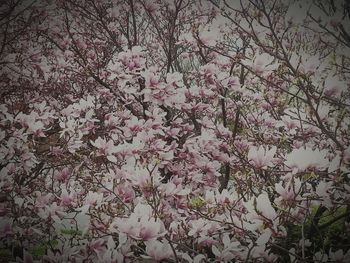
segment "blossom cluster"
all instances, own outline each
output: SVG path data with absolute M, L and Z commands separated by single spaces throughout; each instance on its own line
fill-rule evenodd
M 6 5 L 8 15 L 4 17 L 7 37 L 0 52 L 1 73 L 0 130 L 0 256 L 9 262 L 325 262 L 349 262 L 350 248 L 343 244 L 350 243 L 350 204 L 349 56 L 338 53 L 338 46 L 350 49 L 344 25 L 350 21 L 326 22 L 330 16 L 336 18 L 342 6 L 334 6 L 332 13 L 315 20 L 311 9 L 323 8 L 310 2 L 310 10 L 301 23 L 291 17 L 294 6 L 282 1 L 242 1 L 237 7 L 227 1 L 102 1 L 44 1 L 30 5 L 18 0 L 18 6 Z M 320 30 L 341 32 L 333 35 L 320 34 Z M 309 33 L 298 32 L 297 26 Z

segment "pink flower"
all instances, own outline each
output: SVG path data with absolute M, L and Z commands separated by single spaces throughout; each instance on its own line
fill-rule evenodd
M 135 199 L 135 192 L 133 189 L 131 184 L 125 184 L 127 183 L 118 185 L 116 189 L 115 188 L 115 192 L 122 201 L 123 199 L 123 202 L 130 203 Z
M 128 169 L 129 172 L 128 179 L 130 179 L 133 184 L 133 185 L 142 187 L 143 188 L 152 185 L 152 177 L 151 177 L 149 172 L 145 169 L 134 169 L 134 171 Z
M 67 182 L 71 176 L 71 172 L 69 168 L 67 167 L 64 168 L 64 169 L 59 172 L 56 176 L 56 179 L 60 182 Z
M 100 206 L 102 204 L 103 200 L 103 193 L 93 192 L 94 191 L 89 191 L 85 199 L 85 201 L 84 203 L 89 206 Z
M 148 0 L 144 2 L 144 6 L 145 10 L 149 12 L 149 13 L 153 13 L 159 9 L 159 7 L 154 1 Z
M 219 243 L 223 245 L 222 249 L 221 247 L 219 250 L 217 246 L 212 246 L 212 250 L 217 260 L 220 260 L 224 262 L 228 262 L 228 261 L 233 259 L 238 251 L 241 250 L 240 245 L 240 243 L 236 241 L 232 241 L 229 236 L 229 234 L 225 233 L 222 237 L 222 242 Z
M 167 232 L 162 221 L 158 219 L 154 219 L 152 216 L 152 208 L 148 205 L 138 204 L 135 208 L 133 213 L 131 214 L 129 218 L 117 219 L 112 225 L 112 227 L 116 226 L 119 231 L 126 234 L 131 237 L 137 240 L 142 240 L 144 241 L 156 239 L 165 235 Z
M 147 88 L 151 88 L 156 87 L 159 82 L 158 77 L 154 74 L 156 73 L 150 72 L 146 72 L 148 73 L 144 73 L 143 75 L 145 78 L 145 85 Z
M 146 244 L 146 253 L 155 260 L 158 261 L 160 261 L 164 259 L 168 259 L 172 257 L 173 255 L 173 253 L 170 245 L 169 244 L 165 244 L 157 240 L 154 240 L 145 242 Z
M 259 148 L 252 146 L 249 150 L 248 155 L 248 159 L 252 165 L 256 168 L 261 169 L 265 169 L 269 166 L 273 166 L 274 156 L 277 150 L 276 146 L 272 146 L 270 150 L 265 150 L 261 145 Z
M 209 227 L 209 224 L 208 226 L 207 221 L 201 218 L 197 220 L 192 220 L 190 223 L 191 228 L 189 232 L 188 233 L 189 236 L 197 236 L 198 234 L 205 233 L 208 231 Z
M 87 44 L 83 41 L 85 40 L 79 39 L 77 40 L 76 41 L 76 46 L 80 49 L 84 50 L 87 49 Z
M 64 156 L 64 151 L 61 147 L 57 146 L 53 146 L 51 147 L 50 148 L 50 155 L 57 157 L 61 157 Z
M 132 117 L 130 120 L 126 121 L 126 125 L 124 128 L 124 134 L 126 138 L 129 138 L 136 135 L 140 130 L 143 124 L 143 121 L 138 119 L 137 117 Z
M 168 196 L 173 196 L 177 195 L 180 196 L 184 196 L 190 193 L 191 192 L 190 189 L 184 189 L 181 184 L 176 185 L 172 182 L 171 181 L 166 184 L 161 185 L 161 187 L 163 190 L 165 195 Z
M 299 179 L 295 179 L 293 185 L 291 182 L 285 187 L 282 186 L 282 181 L 279 181 L 281 182 L 275 184 L 275 189 L 278 194 L 285 200 L 294 200 L 299 192 L 301 187 L 301 182 Z
M 150 220 L 148 220 L 144 218 L 141 218 L 144 220 L 140 221 L 141 228 L 140 226 L 140 232 L 137 234 L 139 235 L 134 237 L 138 239 L 140 239 L 145 241 L 157 238 L 164 235 L 165 233 L 164 225 L 160 222 L 162 221 Z
M 51 196 L 52 198 L 52 194 L 49 194 L 51 193 L 45 195 L 39 192 L 38 193 L 38 197 L 36 198 L 35 207 L 39 208 L 43 208 L 49 204 L 50 202 Z
M 114 152 L 115 148 L 114 144 L 112 140 L 106 141 L 107 140 L 100 138 L 102 137 L 98 137 L 94 142 L 92 141 L 89 142 L 95 147 L 98 148 L 97 155 L 98 156 L 103 156 L 112 155 Z
M 178 72 L 173 72 L 175 73 L 167 73 L 166 80 L 167 83 L 173 86 L 178 85 L 178 86 L 182 86 L 183 76 L 182 74 Z
M 247 59 L 243 60 L 246 64 L 250 66 L 255 73 L 259 75 L 270 72 L 278 67 L 276 63 L 273 63 L 274 59 L 274 58 L 266 53 L 261 53 L 263 54 L 256 54 L 256 56 L 252 59 Z
M 105 245 L 105 241 L 104 240 L 100 238 L 101 239 L 94 240 L 89 243 L 88 246 L 89 249 L 97 254 L 104 252 L 106 249 Z
M 45 137 L 44 132 L 43 134 L 44 124 L 40 121 L 34 121 L 36 122 L 32 122 L 28 123 L 28 133 L 31 134 L 32 134 L 37 137 Z
M 61 193 L 61 196 L 58 198 L 61 200 L 60 205 L 66 207 L 67 207 L 73 204 L 75 198 L 75 194 L 73 193 L 71 193 L 69 194 L 66 189 L 63 189 Z

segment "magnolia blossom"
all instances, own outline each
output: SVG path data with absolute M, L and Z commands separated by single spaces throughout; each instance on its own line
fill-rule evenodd
M 222 237 L 222 242 L 223 246 L 224 247 L 219 249 L 217 246 L 213 245 L 212 248 L 213 253 L 216 257 L 217 260 L 220 260 L 226 262 L 235 258 L 237 254 L 239 254 L 242 249 L 240 243 L 236 241 L 232 241 L 229 236 L 229 234 L 225 233 Z
M 339 97 L 343 91 L 345 91 L 347 88 L 347 84 L 345 81 L 341 81 L 339 78 L 328 76 L 325 81 L 324 86 L 324 95 L 326 96 L 335 97 Z
M 301 147 L 300 149 L 295 149 L 290 153 L 286 155 L 286 160 L 285 164 L 292 169 L 297 172 L 298 171 L 304 171 L 310 168 L 324 169 L 325 168 L 329 165 L 329 161 L 326 158 L 326 153 L 325 151 L 313 150 L 309 148 L 302 149 Z
M 60 197 L 58 198 L 61 200 L 60 205 L 62 206 L 66 206 L 66 207 L 74 204 L 74 202 L 76 195 L 74 192 L 68 193 L 68 192 L 66 188 L 64 188 L 61 193 Z
M 320 59 L 319 55 L 315 55 L 313 56 L 302 56 L 300 57 L 300 61 L 295 62 L 296 66 L 298 63 L 299 67 L 299 70 L 304 74 L 315 74 L 316 71 L 319 71 L 325 66 L 320 63 Z
M 298 193 L 299 195 L 301 188 L 301 184 L 302 186 L 300 179 L 297 178 L 292 181 L 288 181 L 290 182 L 284 187 L 282 181 L 278 183 L 275 184 L 275 189 L 278 194 L 282 197 L 282 199 L 289 201 L 289 200 L 293 200 L 298 197 Z
M 97 152 L 97 156 L 108 156 L 112 155 L 115 151 L 115 149 L 114 142 L 111 140 L 105 141 L 107 140 L 100 138 L 102 137 L 98 137 L 95 141 L 90 141 L 91 144 L 98 149 Z
M 315 192 L 318 197 L 322 199 L 321 200 L 320 203 L 330 208 L 332 207 L 332 203 L 330 194 L 332 191 L 333 182 L 331 181 L 327 182 L 323 180 L 324 181 L 320 181 L 316 187 L 316 188 Z
M 336 262 L 349 263 L 350 261 L 350 248 L 344 255 L 344 251 L 341 249 L 338 250 L 334 252 L 331 249 L 329 252 L 329 258 L 331 262 Z
M 131 184 L 125 183 L 126 184 L 121 184 L 116 187 L 115 192 L 118 196 L 120 198 L 124 201 L 122 202 L 131 203 L 135 198 L 135 192 L 133 189 Z
M 100 262 L 107 263 L 123 261 L 123 257 L 121 253 L 117 250 L 116 249 L 116 244 L 111 236 L 109 236 L 106 243 L 107 247 L 104 251 L 103 249 L 103 253 L 98 253 L 98 257 Z
M 139 240 L 147 241 L 148 240 L 153 240 L 158 238 L 164 236 L 167 232 L 162 221 L 158 219 L 153 218 L 151 214 L 152 210 L 150 206 L 141 204 L 138 204 L 135 208 L 134 213 L 131 214 L 129 218 L 123 219 L 117 219 L 113 225 L 119 231 L 126 234 L 130 237 Z
M 160 261 L 164 259 L 168 259 L 172 257 L 173 256 L 173 252 L 169 243 L 163 243 L 157 240 L 153 240 L 149 241 L 146 241 L 146 252 L 150 257 L 156 261 Z
M 288 261 L 346 262 L 350 252 L 341 247 L 348 239 L 346 231 L 333 233 L 339 215 L 323 215 L 317 226 L 322 228 L 323 247 L 319 237 L 306 239 L 316 213 L 311 212 L 321 206 L 332 212 L 344 210 L 349 202 L 350 187 L 347 183 L 350 161 L 349 104 L 349 74 L 350 62 L 345 31 L 349 18 L 343 14 L 345 1 L 296 1 L 292 5 L 286 0 L 197 1 L 151 0 L 129 1 L 30 1 L 18 0 L 1 3 L 1 32 L 5 33 L 0 52 L 1 75 L 0 80 L 0 253 L 16 252 L 3 260 L 13 262 L 100 262 L 105 263 L 128 262 L 275 262 Z M 21 258 L 15 258 L 18 245 L 23 252 Z
M 197 220 L 192 220 L 190 223 L 191 228 L 189 232 L 188 233 L 189 236 L 197 236 L 199 234 L 207 233 L 208 230 L 210 226 L 209 225 L 207 221 L 201 218 Z
M 159 82 L 159 78 L 156 73 L 151 70 L 145 71 L 147 72 L 142 73 L 142 77 L 143 75 L 145 79 L 145 86 L 148 88 L 152 88 L 156 87 Z
M 106 250 L 105 245 L 105 240 L 101 239 L 98 239 L 93 241 L 88 244 L 88 248 L 92 251 L 97 254 L 101 254 L 102 253 Z
M 45 137 L 44 131 L 45 127 L 43 122 L 40 120 L 38 119 L 40 118 L 36 112 L 33 112 L 29 115 L 28 115 L 21 113 L 15 119 L 25 127 L 27 127 L 27 133 L 29 134 L 33 134 L 34 136 L 41 137 Z
M 72 173 L 68 167 L 66 167 L 64 168 L 55 175 L 55 177 L 58 181 L 63 182 L 67 182 L 71 176 Z
M 43 219 L 52 218 L 55 220 L 59 221 L 60 220 L 60 216 L 65 213 L 63 211 L 65 207 L 57 204 L 56 202 L 51 202 L 49 207 L 46 205 L 40 209 L 39 209 L 38 216 Z M 40 206 L 38 207 L 40 208 Z
M 103 193 L 100 193 L 89 191 L 87 195 L 85 200 L 85 204 L 91 206 L 100 206 L 102 204 L 103 200 Z
M 246 59 L 242 61 L 249 66 L 259 75 L 264 74 L 262 73 L 267 73 L 277 68 L 277 64 L 275 63 L 274 62 L 274 58 L 268 54 L 266 53 L 262 53 L 264 54 L 258 54 L 252 59 Z
M 274 158 L 277 148 L 276 146 L 272 146 L 270 150 L 265 150 L 261 145 L 259 148 L 254 146 L 251 146 L 248 153 L 248 159 L 252 165 L 256 168 L 261 169 L 265 169 L 269 166 L 273 165 Z
M 261 213 L 262 215 L 268 219 L 273 220 L 275 220 L 277 216 L 277 214 L 275 210 L 272 206 L 267 194 L 263 193 L 256 198 L 256 207 L 257 211 Z
M 143 57 L 142 47 L 138 46 L 134 46 L 131 50 L 126 50 L 125 52 L 121 52 L 118 54 L 118 58 L 122 65 L 126 67 L 126 69 L 130 71 L 134 71 L 141 67 L 145 63 L 145 59 Z
M 51 193 L 47 194 L 46 195 L 39 192 L 38 191 L 38 195 L 35 202 L 35 207 L 39 208 L 43 208 L 49 204 L 53 195 Z
M 126 125 L 124 128 L 124 134 L 126 138 L 129 138 L 136 135 L 141 129 L 143 124 L 143 121 L 139 120 L 135 117 L 132 117 L 130 120 L 126 121 Z
M 66 121 L 65 120 L 61 120 L 59 124 L 62 129 L 60 132 L 60 137 L 62 137 L 66 135 L 67 133 L 69 136 L 73 136 L 75 133 L 76 129 L 78 125 L 78 121 L 77 121 L 72 117 L 68 117 Z
M 321 263 L 323 263 L 328 261 L 328 255 L 319 251 L 320 252 L 316 252 L 313 257 L 314 262 Z
M 199 33 L 199 38 L 202 44 L 208 46 L 215 46 L 216 44 L 217 34 L 216 30 L 206 30 L 208 31 L 201 30 L 200 35 Z
M 127 166 L 126 171 L 130 173 L 127 176 L 127 177 L 133 184 L 139 186 L 143 188 L 150 186 L 154 185 L 153 184 L 152 176 L 150 174 L 146 169 L 129 169 L 132 167 L 128 167 Z
M 177 185 L 172 182 L 170 182 L 160 187 L 165 190 L 163 190 L 165 195 L 170 196 L 178 195 L 179 196 L 184 196 L 190 193 L 191 192 L 190 189 L 186 189 L 181 187 L 181 184 L 179 184 Z

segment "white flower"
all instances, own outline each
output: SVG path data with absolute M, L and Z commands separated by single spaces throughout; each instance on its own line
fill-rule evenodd
M 270 201 L 266 193 L 262 193 L 257 197 L 256 202 L 256 209 L 265 217 L 271 220 L 272 220 L 276 219 L 277 215 L 276 212 L 272 206 Z
M 286 160 L 285 164 L 291 168 L 293 168 L 298 172 L 307 170 L 309 168 L 316 168 L 321 169 L 325 168 L 329 165 L 329 161 L 327 160 L 326 159 L 326 153 L 325 151 L 313 150 L 309 148 L 304 149 L 300 148 L 301 149 L 293 149 L 293 151 L 286 156 Z

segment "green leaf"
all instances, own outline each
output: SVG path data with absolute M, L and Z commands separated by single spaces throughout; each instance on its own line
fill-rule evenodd
M 58 244 L 58 240 L 52 240 L 48 241 L 48 244 L 52 246 L 53 247 L 57 246 Z
M 10 258 L 12 257 L 12 253 L 10 249 L 0 249 L 0 259 L 5 258 Z
M 30 254 L 34 256 L 35 257 L 40 257 L 46 254 L 46 248 L 47 248 L 45 244 L 40 244 L 38 245 L 37 245 L 30 250 Z
M 193 208 L 197 208 L 197 209 L 203 206 L 206 203 L 198 196 L 194 196 L 196 197 L 191 198 L 188 204 L 189 207 Z

